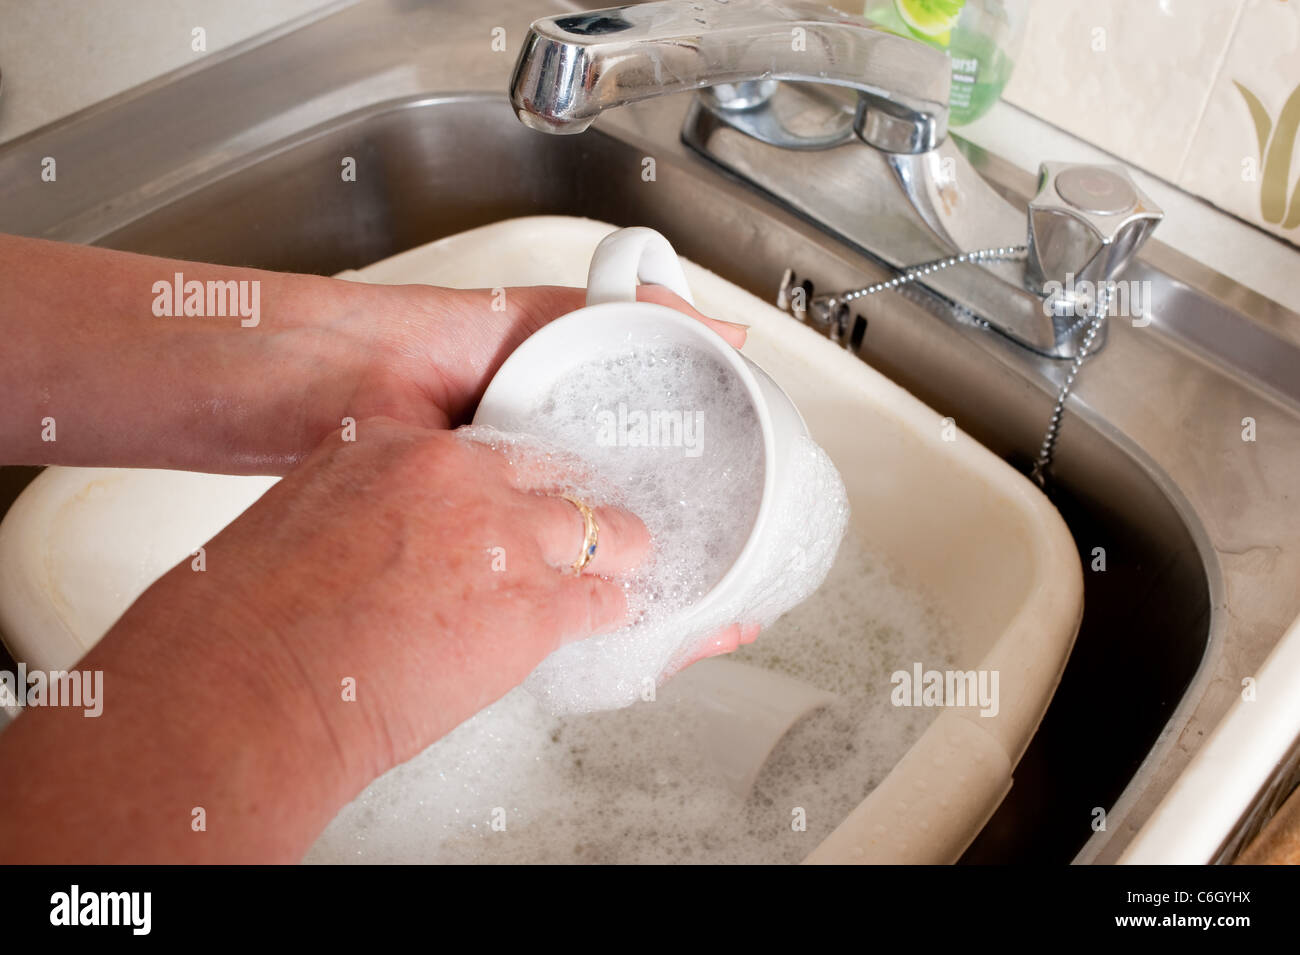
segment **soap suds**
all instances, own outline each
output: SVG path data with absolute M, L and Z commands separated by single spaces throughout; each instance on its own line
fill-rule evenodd
M 935 612 L 930 598 L 903 585 L 882 559 L 849 534 L 822 588 L 730 659 L 782 672 L 837 695 L 834 703 L 797 723 L 773 752 L 747 798 L 730 791 L 697 736 L 699 703 L 667 682 L 656 699 L 614 711 L 554 717 L 523 689 L 514 691 L 412 760 L 380 778 L 337 816 L 308 854 L 307 862 L 772 863 L 802 860 L 875 787 L 930 723 L 937 710 L 892 706 L 890 674 L 917 661 L 937 668 L 954 667 L 952 625 Z M 805 811 L 807 831 L 791 829 L 794 808 Z

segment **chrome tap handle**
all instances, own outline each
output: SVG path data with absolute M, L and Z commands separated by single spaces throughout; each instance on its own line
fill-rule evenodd
M 726 88 L 713 101 L 721 108 L 749 109 L 761 103 L 780 80 L 829 84 L 853 88 L 861 95 L 854 130 L 867 143 L 889 153 L 919 153 L 935 148 L 946 136 L 950 71 L 947 57 L 936 49 L 868 25 L 866 21 L 802 0 L 763 3 L 756 0 L 665 0 L 540 19 L 532 24 L 511 83 L 511 101 L 522 123 L 549 133 L 580 133 L 604 110 L 656 96 L 719 86 Z
M 1049 162 L 1040 165 L 1038 192 L 1028 205 L 1028 236 L 1029 254 L 1025 278 L 1034 291 L 1060 296 L 1063 288 L 1098 287 L 1113 280 L 1127 265 L 1163 217 L 1161 209 L 1137 187 L 1123 167 Z

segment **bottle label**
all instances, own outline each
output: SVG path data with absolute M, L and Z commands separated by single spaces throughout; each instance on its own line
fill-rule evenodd
M 961 109 L 970 108 L 973 91 L 977 80 L 979 71 L 979 60 L 974 57 L 952 57 L 951 62 L 952 73 L 951 78 L 950 107 L 954 109 Z

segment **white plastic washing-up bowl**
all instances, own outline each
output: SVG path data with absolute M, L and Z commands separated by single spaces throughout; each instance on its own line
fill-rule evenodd
M 807 858 L 812 862 L 950 862 L 956 860 L 997 807 L 1059 681 L 1082 611 L 1082 574 L 1075 546 L 1062 519 L 1033 485 L 972 439 L 944 427 L 942 417 L 844 350 L 719 277 L 686 262 L 688 279 L 703 313 L 752 326 L 745 351 L 792 396 L 814 436 L 837 464 L 849 492 L 855 532 L 957 625 L 956 667 L 998 672 L 1000 697 L 996 717 L 981 716 L 975 708 L 945 708 L 879 785 Z M 273 481 L 155 471 L 49 468 L 23 493 L 0 526 L 0 630 L 13 656 L 33 669 L 70 667 L 152 581 L 190 554 L 261 495 Z M 540 284 L 583 285 L 591 252 L 612 226 L 576 218 L 536 217 L 494 224 L 418 248 L 343 277 L 378 283 L 424 282 L 472 288 Z

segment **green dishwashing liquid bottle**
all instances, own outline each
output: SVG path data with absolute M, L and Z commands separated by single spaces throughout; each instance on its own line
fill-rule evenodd
M 867 0 L 863 16 L 894 33 L 918 39 L 948 53 L 952 66 L 949 123 L 962 126 L 982 116 L 997 100 L 1010 77 L 1023 35 L 1028 0 Z

